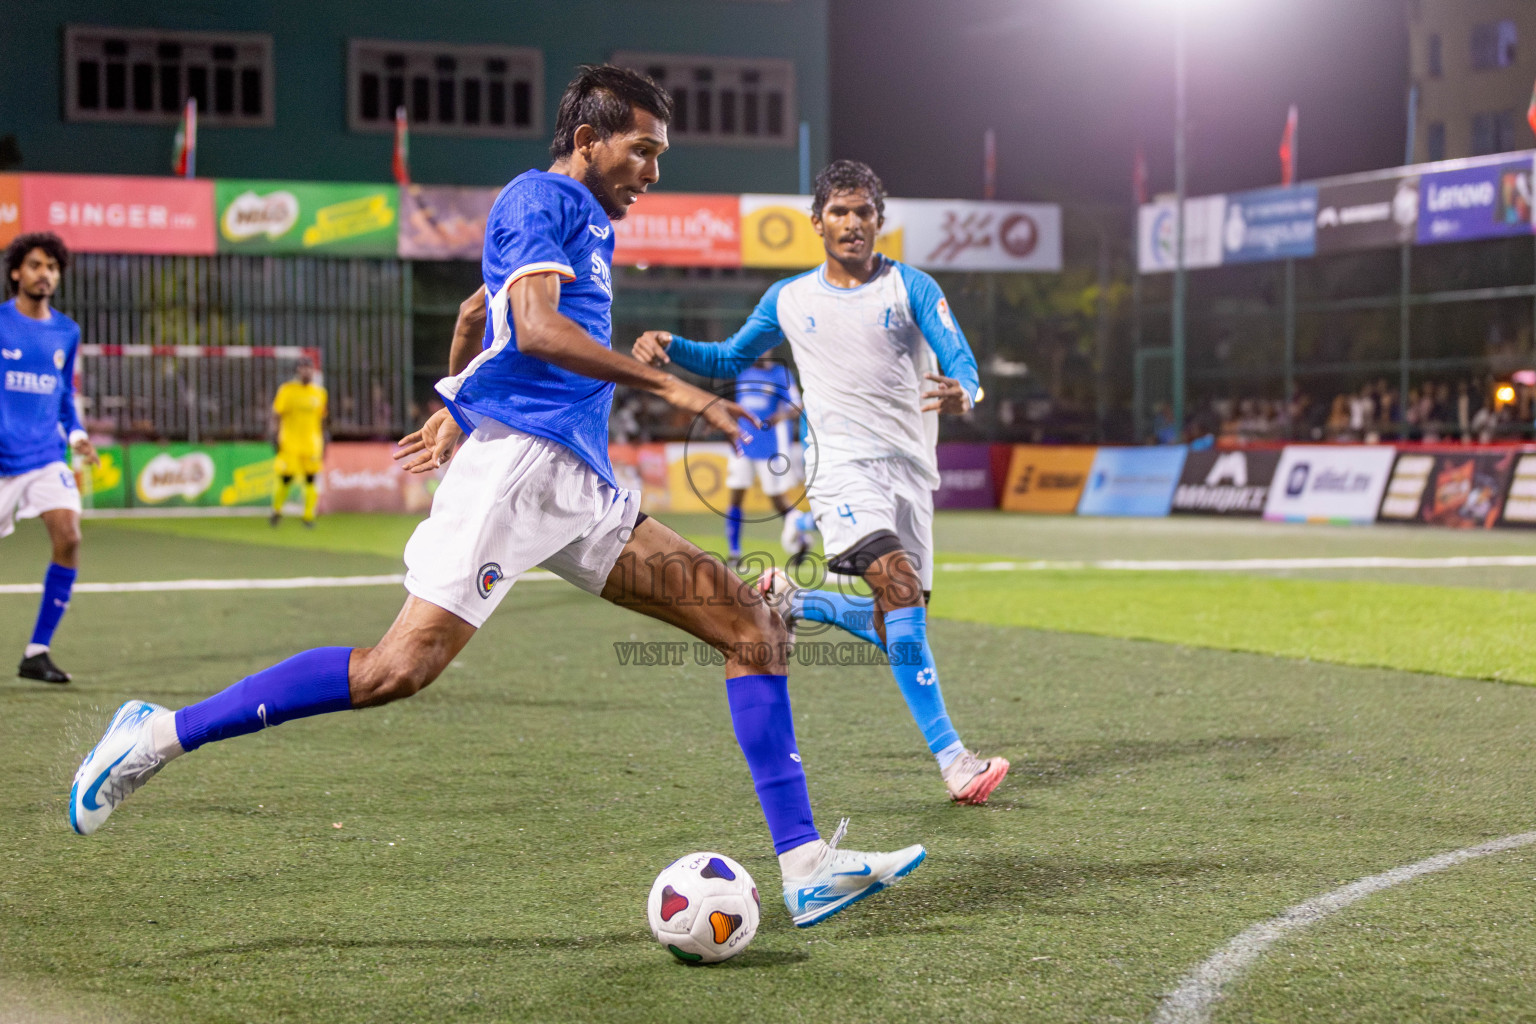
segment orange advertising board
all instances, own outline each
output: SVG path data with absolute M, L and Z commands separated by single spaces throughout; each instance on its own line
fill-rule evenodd
M 21 230 L 55 232 L 75 251 L 122 253 L 212 255 L 216 250 L 214 181 L 173 178 L 55 174 L 22 174 L 21 179 Z
M 322 514 L 345 512 L 425 513 L 430 507 L 432 492 L 443 471 L 418 475 L 403 472 L 393 458 L 394 445 L 383 442 L 337 442 L 326 446 L 320 482 L 321 496 L 319 510 Z
M 0 246 L 8 245 L 20 232 L 21 180 L 20 175 L 8 174 L 0 174 Z
M 626 217 L 614 223 L 615 237 L 614 264 L 619 265 L 663 265 L 737 267 L 742 265 L 739 199 L 734 195 L 660 193 L 644 195 L 631 207 Z
M 1097 450 L 1095 446 L 1063 446 L 1017 445 L 1013 449 L 1001 506 L 1006 511 L 1051 514 L 1071 514 L 1075 511 L 1093 465 Z

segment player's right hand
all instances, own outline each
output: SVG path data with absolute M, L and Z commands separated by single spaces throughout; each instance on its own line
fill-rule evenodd
M 764 428 L 764 424 L 758 417 L 735 402 L 686 383 L 676 378 L 672 378 L 668 387 L 661 395 L 669 403 L 702 419 L 712 428 L 724 434 L 738 448 L 752 438 L 741 430 L 740 420 L 745 420 L 760 429 Z
M 666 351 L 673 339 L 673 334 L 665 331 L 646 331 L 635 340 L 632 352 L 634 359 L 654 367 L 660 367 L 671 361 Z
M 455 446 L 463 432 L 446 408 L 433 413 L 420 429 L 401 439 L 393 458 L 400 462 L 403 470 L 413 473 L 429 472 L 447 463 L 451 457 Z

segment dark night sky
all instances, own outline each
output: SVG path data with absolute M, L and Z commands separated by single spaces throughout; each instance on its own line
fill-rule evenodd
M 1173 0 L 831 0 L 832 154 L 871 162 L 894 195 L 924 197 L 979 197 L 981 186 L 981 139 L 988 125 L 998 132 L 998 198 L 1027 200 L 1130 203 L 1132 154 L 1138 139 L 1146 148 L 1153 194 L 1173 188 Z M 1299 176 L 1305 179 L 1401 164 L 1406 136 L 1407 37 L 1402 0 L 1186 0 L 1189 4 L 1190 191 L 1197 194 L 1279 184 L 1278 146 L 1289 103 L 1299 105 Z

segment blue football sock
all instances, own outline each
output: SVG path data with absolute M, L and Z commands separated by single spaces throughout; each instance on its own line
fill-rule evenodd
M 736 557 L 740 556 L 740 541 L 743 517 L 741 508 L 733 506 L 728 511 L 725 522 L 726 537 L 728 546 L 729 556 Z
M 803 767 L 797 751 L 786 675 L 747 675 L 726 680 L 726 686 L 733 727 L 752 774 L 754 785 L 778 855 L 819 837 L 813 819 Z
M 792 616 L 807 620 L 828 623 L 847 631 L 879 647 L 884 646 L 874 624 L 876 614 L 873 599 L 851 596 L 828 590 L 799 590 L 794 596 L 791 611 Z
M 936 755 L 960 740 L 946 712 L 934 659 L 927 640 L 925 607 L 895 609 L 885 615 L 887 650 L 893 675 L 914 719 L 922 731 L 931 751 Z
M 352 648 L 334 647 L 308 650 L 251 676 L 200 702 L 178 710 L 175 714 L 176 735 L 184 751 L 191 751 L 207 742 L 235 737 L 295 719 L 351 709 L 348 668 Z
M 51 562 L 45 574 L 44 588 L 31 643 L 45 647 L 50 645 L 52 637 L 68 606 L 72 588 L 77 576 L 77 571 Z

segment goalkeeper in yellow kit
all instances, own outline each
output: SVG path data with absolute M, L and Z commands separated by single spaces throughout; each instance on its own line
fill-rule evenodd
M 313 527 L 318 503 L 317 477 L 321 470 L 325 441 L 324 429 L 328 411 L 328 395 L 326 389 L 315 382 L 316 370 L 314 362 L 307 356 L 298 361 L 295 379 L 286 382 L 279 387 L 273 402 L 272 431 L 276 448 L 275 471 L 276 476 L 270 521 L 275 528 L 281 520 L 281 509 L 290 491 L 294 477 L 302 475 L 304 500 L 303 522 L 306 527 Z

